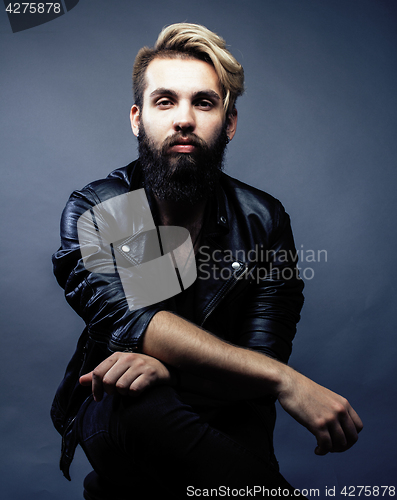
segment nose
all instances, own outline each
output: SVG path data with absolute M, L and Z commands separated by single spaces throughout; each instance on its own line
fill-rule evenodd
M 178 132 L 192 132 L 195 127 L 195 119 L 194 112 L 191 105 L 186 102 L 182 102 L 176 107 L 175 114 L 173 124 L 174 130 Z

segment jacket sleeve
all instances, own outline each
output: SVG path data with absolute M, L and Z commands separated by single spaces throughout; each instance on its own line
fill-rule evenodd
M 85 258 L 82 257 L 82 249 L 79 242 L 78 227 L 78 222 L 82 215 L 88 212 L 101 201 L 97 197 L 94 190 L 87 187 L 81 191 L 77 191 L 72 194 L 63 212 L 61 220 L 61 247 L 53 256 L 54 273 L 60 286 L 64 288 L 67 301 L 86 323 L 89 336 L 111 351 L 140 351 L 144 332 L 153 316 L 165 307 L 162 302 L 135 310 L 130 310 L 118 272 L 114 265 L 114 259 L 111 251 L 105 251 L 94 245 L 86 245 L 84 249 Z
M 292 342 L 296 332 L 296 326 L 300 318 L 300 312 L 303 305 L 303 292 L 304 285 L 297 268 L 297 256 L 290 224 L 290 218 L 279 203 L 268 235 L 264 235 L 262 243 L 258 246 L 261 250 L 259 257 L 248 272 L 249 280 L 249 285 L 246 297 L 242 325 L 237 343 L 242 346 L 260 351 L 283 362 L 287 363 L 292 350 Z

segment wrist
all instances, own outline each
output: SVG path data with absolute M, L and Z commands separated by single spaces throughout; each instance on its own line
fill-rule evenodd
M 277 399 L 283 394 L 289 391 L 293 384 L 293 374 L 294 370 L 287 365 L 277 361 L 275 361 L 276 364 L 274 368 L 273 385 L 273 394 Z

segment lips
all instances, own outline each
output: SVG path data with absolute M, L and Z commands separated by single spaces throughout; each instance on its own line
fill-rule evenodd
M 194 144 L 186 142 L 182 142 L 184 143 L 179 143 L 175 144 L 169 148 L 170 153 L 171 152 L 180 153 L 191 153 L 197 148 Z
M 195 152 L 197 149 L 203 146 L 199 138 L 193 134 L 189 134 L 185 136 L 178 134 L 174 135 L 166 140 L 166 151 L 169 153 L 185 153 L 187 154 Z

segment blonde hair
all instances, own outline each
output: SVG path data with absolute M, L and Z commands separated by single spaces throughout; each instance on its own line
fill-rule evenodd
M 244 92 L 244 72 L 242 67 L 227 49 L 224 39 L 203 26 L 189 23 L 177 23 L 163 28 L 153 48 L 143 47 L 138 53 L 134 62 L 133 75 L 133 84 L 135 103 L 141 108 L 143 104 L 143 95 L 145 88 L 145 72 L 150 62 L 156 58 L 196 58 L 207 62 L 213 66 L 217 74 L 224 93 L 223 99 L 225 114 L 230 114 L 235 106 L 236 99 Z

